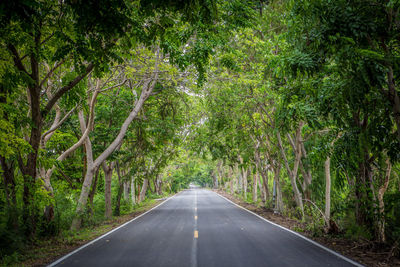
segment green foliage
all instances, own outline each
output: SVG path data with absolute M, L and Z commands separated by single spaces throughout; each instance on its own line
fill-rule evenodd
M 132 194 L 121 191 L 134 180 L 134 186 L 139 189 L 146 178 L 149 182 L 146 199 L 159 198 L 153 182 L 161 185 L 161 194 L 187 189 L 191 183 L 211 188 L 217 178 L 220 188 L 233 189 L 244 199 L 244 185 L 237 184 L 244 171 L 268 174 L 269 197 L 263 205 L 276 208 L 277 202 L 272 200 L 274 178 L 282 195 L 280 211 L 294 218 L 302 218 L 302 211 L 293 196 L 296 185 L 301 197 L 310 200 L 319 207 L 324 207 L 326 178 L 324 164 L 329 156 L 331 160 L 331 216 L 349 238 L 377 238 L 378 223 L 384 222 L 387 243 L 394 244 L 400 237 L 398 179 L 400 154 L 399 107 L 395 96 L 400 93 L 397 82 L 400 76 L 399 31 L 399 2 L 327 0 L 273 1 L 205 1 L 125 1 L 121 0 L 81 1 L 33 1 L 7 1 L 0 4 L 0 144 L 1 175 L 0 190 L 0 254 L 3 264 L 17 262 L 27 242 L 67 233 L 73 219 L 87 168 L 86 145 L 80 147 L 60 163 L 57 158 L 80 139 L 82 132 L 77 113 L 82 110 L 87 124 L 90 109 L 87 103 L 97 84 L 102 85 L 94 107 L 94 126 L 89 135 L 94 158 L 98 157 L 114 140 L 138 99 L 146 82 L 154 78 L 155 63 L 158 57 L 158 79 L 134 121 L 130 124 L 122 143 L 107 159 L 107 163 L 118 162 L 118 176 L 115 169 L 112 179 L 112 201 L 115 214 L 127 214 L 144 204 L 132 205 Z M 105 218 L 104 175 L 101 169 L 96 186 L 92 183 L 90 190 L 93 201 L 85 210 L 82 226 L 89 227 L 101 224 Z M 306 205 L 305 217 L 309 230 L 316 234 L 322 234 L 324 221 L 315 207 Z M 295 134 L 299 134 L 302 152 L 295 181 L 291 182 L 289 169 L 294 169 L 296 159 Z M 384 213 L 378 207 L 377 192 L 384 189 Z M 252 202 L 250 174 L 244 201 Z M 55 131 L 44 136 L 65 115 L 63 122 Z M 39 173 L 34 177 L 26 176 L 28 166 Z M 393 167 L 385 190 L 389 159 Z M 59 96 L 54 106 L 46 107 L 55 95 Z M 43 214 L 44 209 L 54 208 L 54 214 Z M 54 167 L 49 181 L 44 174 Z M 86 71 L 89 63 L 93 64 L 93 72 Z M 278 146 L 278 133 L 283 143 Z

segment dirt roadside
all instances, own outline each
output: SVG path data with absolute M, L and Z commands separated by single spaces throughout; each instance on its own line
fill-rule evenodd
M 385 267 L 400 266 L 400 259 L 395 257 L 391 257 L 391 251 L 386 249 L 378 248 L 373 244 L 375 243 L 365 240 L 355 241 L 346 239 L 342 236 L 330 236 L 332 235 L 315 236 L 309 231 L 307 229 L 305 224 L 278 214 L 274 214 L 272 210 L 261 207 L 258 207 L 252 204 L 247 203 L 237 197 L 233 196 L 222 190 L 217 190 L 213 189 L 213 191 L 218 193 L 235 203 L 259 215 L 270 221 L 296 232 L 325 246 L 345 256 L 366 266 L 377 267 Z

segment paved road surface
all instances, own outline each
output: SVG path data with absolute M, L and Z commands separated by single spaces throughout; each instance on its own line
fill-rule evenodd
M 165 266 L 211 267 L 260 266 L 355 266 L 352 262 L 330 252 L 286 230 L 265 221 L 247 211 L 236 206 L 212 191 L 201 189 L 192 189 L 181 192 L 158 207 L 139 218 L 58 262 L 54 266 L 97 266 L 144 266 L 148 267 Z

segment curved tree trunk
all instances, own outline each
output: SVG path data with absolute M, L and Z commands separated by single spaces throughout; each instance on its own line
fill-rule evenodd
M 83 213 L 86 205 L 89 191 L 93 178 L 93 174 L 96 169 L 121 145 L 127 131 L 131 122 L 135 119 L 142 108 L 144 103 L 148 99 L 152 92 L 158 80 L 159 70 L 158 72 L 160 58 L 159 51 L 159 47 L 157 50 L 157 57 L 152 77 L 148 77 L 144 82 L 140 96 L 135 103 L 133 108 L 128 116 L 123 123 L 119 132 L 112 143 L 93 161 L 92 155 L 92 151 L 88 152 L 87 150 L 87 155 L 90 154 L 91 162 L 88 161 L 87 165 L 87 169 L 80 196 L 78 202 L 75 214 L 76 214 L 71 226 L 71 230 L 76 230 L 80 228 Z M 90 144 L 89 137 L 86 137 L 86 143 L 88 139 Z M 86 145 L 86 149 L 88 149 L 87 144 Z

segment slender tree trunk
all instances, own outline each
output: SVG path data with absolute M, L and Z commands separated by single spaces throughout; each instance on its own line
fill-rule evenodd
M 222 185 L 223 181 L 223 163 L 222 160 L 218 166 L 217 171 L 217 188 Z
M 270 195 L 268 183 L 268 170 L 261 170 L 260 175 L 261 173 L 260 180 L 262 176 L 262 180 L 263 196 L 263 202 L 266 203 L 270 197 Z
M 135 183 L 135 179 L 136 178 L 132 177 L 131 182 L 131 199 L 132 205 L 135 205 L 136 203 L 136 196 Z
M 292 171 L 290 167 L 285 153 L 282 142 L 281 137 L 279 131 L 277 134 L 278 144 L 281 151 L 282 156 L 291 182 L 293 192 L 294 192 L 295 201 L 297 205 L 300 209 L 302 219 L 304 216 L 304 212 L 303 199 L 301 193 L 298 188 L 297 183 L 297 176 L 299 165 L 301 158 L 301 150 L 299 146 L 300 142 L 300 136 L 302 125 L 303 124 L 300 124 L 297 130 L 296 137 L 296 150 L 295 161 L 294 166 Z
M 243 178 L 243 196 L 246 201 L 247 199 L 247 195 L 248 179 L 247 181 L 248 177 L 248 169 L 244 168 L 242 168 Z
M 253 175 L 253 186 L 252 199 L 254 203 L 256 203 L 258 198 L 257 193 L 258 195 L 258 191 L 257 189 L 258 185 L 258 181 L 259 177 L 258 179 L 259 174 L 257 169 Z
M 275 191 L 276 196 L 275 203 L 275 210 L 280 213 L 282 213 L 284 209 L 282 197 L 282 193 L 281 189 L 280 178 L 281 165 L 280 164 L 276 164 L 278 165 L 274 168 L 274 173 Z
M 162 178 L 161 174 L 157 176 L 157 193 L 158 195 L 162 195 L 162 188 L 163 184 L 162 182 Z
M 330 156 L 328 156 L 324 164 L 325 172 L 325 181 L 326 185 L 325 190 L 325 218 L 326 224 L 329 231 L 330 225 L 330 219 L 331 199 L 331 183 L 330 164 L 330 160 L 331 162 Z
M 121 176 L 121 172 L 118 160 L 116 163 L 116 164 L 118 179 L 118 189 L 116 205 L 114 214 L 116 215 L 114 216 L 119 216 L 120 214 L 120 208 L 121 200 L 123 192 L 124 185 L 123 180 L 123 179 Z
M 387 190 L 389 183 L 392 166 L 389 159 L 387 159 L 386 164 L 387 164 L 387 168 L 386 170 L 384 183 L 380 188 L 378 192 L 379 211 L 378 226 L 378 231 L 377 236 L 378 242 L 384 243 L 386 242 L 385 229 L 384 205 L 384 201 L 383 199 L 384 195 Z
M 259 170 L 260 184 L 261 188 L 260 190 L 262 193 L 262 200 L 264 205 L 269 197 L 268 180 L 268 171 L 266 171 L 264 170 L 262 165 L 261 160 L 259 149 L 259 145 L 257 145 L 256 148 L 255 155 L 256 169 Z
M 229 167 L 228 170 L 228 176 L 230 180 L 230 189 L 232 196 L 234 193 L 234 183 L 233 178 L 234 180 L 233 176 L 234 178 L 232 167 Z
M 266 194 L 267 194 L 265 189 L 263 179 L 261 173 L 260 171 L 260 173 L 258 182 L 260 193 L 261 191 L 261 196 L 263 204 L 265 205 L 267 200 Z
M 235 172 L 238 177 L 238 192 L 240 195 L 243 191 L 243 178 L 241 170 L 240 171 L 239 166 L 237 162 L 235 165 Z M 241 164 L 242 162 L 242 158 L 240 158 Z
M 129 181 L 124 181 L 123 184 L 123 196 L 125 201 L 128 202 L 129 200 Z

